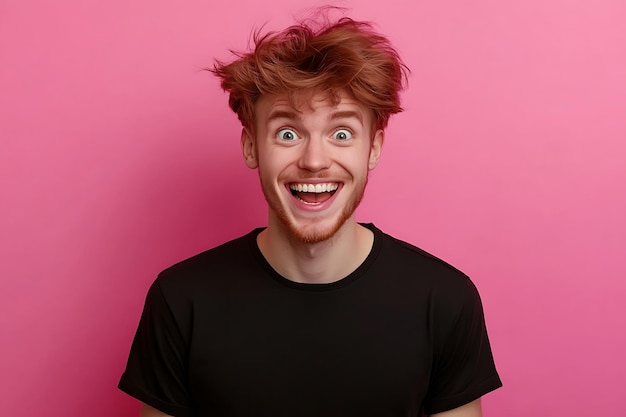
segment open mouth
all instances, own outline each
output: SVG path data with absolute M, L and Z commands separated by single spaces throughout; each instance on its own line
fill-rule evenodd
M 297 198 L 300 201 L 306 204 L 319 204 L 331 198 L 333 194 L 337 191 L 339 184 L 337 183 L 320 183 L 316 184 L 298 183 L 292 183 L 288 185 L 293 196 Z

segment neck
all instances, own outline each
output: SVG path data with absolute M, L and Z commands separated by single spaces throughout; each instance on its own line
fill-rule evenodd
M 360 225 L 351 216 L 330 239 L 316 243 L 304 243 L 293 238 L 283 224 L 270 218 L 267 229 L 260 233 L 257 239 L 257 243 L 263 255 L 273 268 L 284 277 L 295 282 L 308 283 L 329 283 L 337 281 L 345 277 L 355 270 L 367 258 L 373 243 L 373 232 Z

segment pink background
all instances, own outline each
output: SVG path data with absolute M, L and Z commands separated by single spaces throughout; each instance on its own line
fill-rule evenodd
M 289 16 L 315 4 L 308 1 L 226 1 L 219 7 L 207 0 L 63 1 L 3 0 L 0 6 L 0 259 L 0 416 L 135 416 L 139 404 L 116 389 L 148 286 L 162 268 L 265 223 L 265 209 L 255 172 L 245 168 L 238 146 L 239 126 L 213 76 L 201 70 L 216 58 L 229 58 L 227 48 L 245 49 L 250 29 L 267 21 L 269 28 L 281 28 L 292 21 Z M 374 172 L 358 216 L 451 262 L 471 276 L 482 293 L 494 353 L 505 387 L 483 399 L 486 416 L 624 416 L 626 300 L 626 3 L 622 0 L 429 1 L 402 0 L 362 1 L 342 2 L 356 19 L 374 20 L 396 45 L 413 71 L 404 101 L 406 112 L 392 119 L 381 165 Z

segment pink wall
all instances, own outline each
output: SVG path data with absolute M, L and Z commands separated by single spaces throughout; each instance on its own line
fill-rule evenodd
M 228 1 L 217 10 L 210 1 L 138 0 L 44 2 L 4 0 L 0 9 L 0 257 L 0 416 L 134 416 L 139 405 L 116 389 L 148 285 L 163 267 L 264 223 L 264 205 L 254 172 L 245 168 L 238 149 L 238 125 L 214 79 L 202 70 L 214 57 L 227 58 L 227 48 L 245 48 L 250 27 L 269 21 L 272 29 L 290 22 L 289 14 L 312 4 L 304 1 Z M 429 1 L 400 0 L 344 1 L 356 18 L 374 20 L 395 42 L 413 71 L 403 113 L 391 121 L 382 163 L 373 174 L 359 216 L 448 260 L 471 275 L 482 293 L 493 347 L 505 387 L 485 398 L 486 416 L 622 416 L 626 371 L 626 265 L 626 28 L 626 7 L 623 0 Z

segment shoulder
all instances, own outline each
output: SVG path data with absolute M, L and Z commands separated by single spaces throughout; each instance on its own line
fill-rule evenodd
M 379 273 L 384 274 L 388 280 L 401 280 L 404 286 L 410 286 L 414 293 L 419 292 L 426 297 L 429 304 L 436 309 L 444 309 L 455 315 L 452 311 L 467 305 L 480 305 L 480 298 L 476 287 L 468 275 L 440 258 L 412 244 L 394 237 L 379 230 L 372 225 L 368 225 L 381 242 L 377 265 Z
M 254 239 L 261 229 L 255 229 L 249 233 L 186 259 L 171 266 L 161 272 L 155 282 L 166 295 L 175 294 L 193 294 L 207 286 L 215 286 L 222 282 L 227 282 L 230 277 L 242 276 L 242 269 L 249 268 L 253 265 L 256 254 L 253 249 Z
M 377 237 L 381 242 L 380 256 L 382 261 L 388 264 L 386 266 L 394 268 L 401 268 L 405 271 L 409 271 L 423 279 L 433 283 L 448 284 L 452 284 L 455 282 L 462 286 L 468 285 L 473 287 L 471 280 L 465 273 L 449 263 L 419 247 L 385 233 L 378 229 L 373 225 L 368 225 L 374 232 Z

